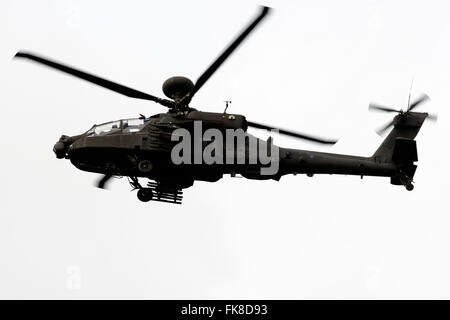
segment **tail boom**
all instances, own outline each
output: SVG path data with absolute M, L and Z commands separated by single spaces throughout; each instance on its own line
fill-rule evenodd
M 306 174 L 310 176 L 314 174 L 337 174 L 367 176 L 382 176 L 391 178 L 391 184 L 398 185 L 404 185 L 408 191 L 413 189 L 412 180 L 417 166 L 413 163 L 418 160 L 415 138 L 428 115 L 427 113 L 408 112 L 396 116 L 393 121 L 394 127 L 373 155 L 369 157 L 363 157 L 347 155 L 307 151 L 303 150 L 280 148 L 280 167 L 281 175 L 286 174 Z

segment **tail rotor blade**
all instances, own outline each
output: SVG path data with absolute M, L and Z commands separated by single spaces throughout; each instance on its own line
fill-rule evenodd
M 376 130 L 377 134 L 381 135 L 380 136 L 392 126 L 394 125 L 394 119 L 390 121 L 381 127 Z
M 370 103 L 369 106 L 369 110 L 376 111 L 393 112 L 399 113 L 398 112 L 400 111 L 389 107 L 387 107 L 374 103 Z
M 335 144 L 338 140 L 320 138 L 320 137 L 309 135 L 279 128 L 278 127 L 270 126 L 254 122 L 248 121 L 247 122 L 248 126 L 251 127 L 259 129 L 270 130 L 278 130 L 278 133 L 288 136 L 292 137 L 306 140 L 322 144 Z
M 428 119 L 433 122 L 436 122 L 438 118 L 438 116 L 439 115 L 435 114 L 428 113 L 427 119 Z
M 412 110 L 424 102 L 428 101 L 430 99 L 426 94 L 422 94 L 419 98 L 409 105 L 409 107 L 407 111 L 411 111 Z

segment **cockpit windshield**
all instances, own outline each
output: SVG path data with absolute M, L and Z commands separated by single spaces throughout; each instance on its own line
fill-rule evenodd
M 131 119 L 125 119 L 114 121 L 109 122 L 98 125 L 94 125 L 86 134 L 88 136 L 99 136 L 116 133 L 128 133 L 137 132 L 141 130 L 144 125 L 145 120 L 140 118 L 135 118 Z

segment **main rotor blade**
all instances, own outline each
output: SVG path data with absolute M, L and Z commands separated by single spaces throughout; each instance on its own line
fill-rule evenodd
M 422 94 L 417 100 L 410 104 L 408 111 L 410 111 L 417 107 L 417 106 L 430 99 L 426 94 Z
M 260 14 L 257 17 L 223 52 L 206 70 L 197 80 L 192 91 L 182 100 L 182 104 L 188 104 L 197 91 L 201 88 L 214 73 L 233 52 L 264 18 L 268 13 L 271 9 L 262 5 Z
M 20 51 L 16 53 L 15 58 L 23 58 L 31 60 L 79 78 L 124 95 L 129 97 L 153 101 L 169 107 L 173 106 L 173 102 L 169 100 L 159 98 L 151 95 L 125 86 L 88 73 L 71 67 L 27 52 Z
M 387 130 L 392 126 L 394 125 L 394 120 L 395 119 L 391 120 L 387 123 L 381 127 L 376 130 L 377 134 L 381 135 L 380 136 Z
M 399 111 L 395 109 L 388 107 L 387 107 L 373 103 L 370 103 L 369 106 L 369 110 L 373 110 L 389 112 L 396 112 L 398 113 Z
M 307 135 L 300 133 L 271 126 L 249 121 L 247 121 L 248 126 L 251 127 L 259 129 L 272 130 L 278 130 L 278 133 L 289 136 L 293 137 L 307 140 L 323 144 L 334 144 L 339 140 L 332 140 L 320 138 L 315 136 Z

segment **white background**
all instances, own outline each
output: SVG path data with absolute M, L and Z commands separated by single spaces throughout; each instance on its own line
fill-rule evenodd
M 448 118 L 450 78 L 450 10 L 448 1 L 267 1 L 275 10 L 196 95 L 192 105 L 203 110 L 222 112 L 225 100 L 233 100 L 229 112 L 244 114 L 249 119 L 309 133 L 341 138 L 333 148 L 322 147 L 291 139 L 278 140 L 279 145 L 360 155 L 371 155 L 382 140 L 373 130 L 390 119 L 390 114 L 368 114 L 367 107 L 370 100 L 402 108 L 406 104 L 411 80 L 414 76 L 413 97 L 425 92 L 433 99 L 419 110 L 440 113 L 436 126 L 427 121 L 418 136 L 419 164 L 414 192 L 389 184 L 389 178 L 366 178 L 339 176 L 285 176 L 280 182 L 225 178 L 215 184 L 199 182 L 186 191 L 183 205 L 139 202 L 125 180 L 114 180 L 108 192 L 92 187 L 97 175 L 79 171 L 67 161 L 56 159 L 51 148 L 61 134 L 76 135 L 88 129 L 93 123 L 165 111 L 163 107 L 150 102 L 134 100 L 26 61 L 10 59 L 20 49 L 31 50 L 161 97 L 161 84 L 170 76 L 183 75 L 195 80 L 230 41 L 258 13 L 257 1 L 5 1 L 0 3 L 0 102 L 1 109 L 0 298 L 255 298 L 450 298 L 450 219 L 448 209 Z

